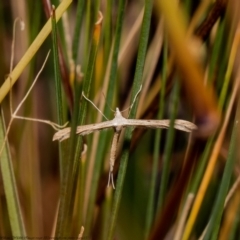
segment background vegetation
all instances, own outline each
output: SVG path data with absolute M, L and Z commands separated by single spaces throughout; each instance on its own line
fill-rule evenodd
M 1 156 L 0 201 L 0 237 L 77 237 L 86 239 L 239 239 L 240 196 L 239 185 L 238 123 L 239 47 L 239 0 L 172 1 L 97 0 L 93 1 L 76 0 L 48 1 L 14 0 L 0 2 L 0 73 L 2 80 L 0 91 L 1 110 L 0 152 Z M 125 109 L 130 106 L 141 85 L 142 89 L 131 110 L 123 112 L 126 117 L 140 119 L 171 119 L 170 129 L 158 130 L 135 129 L 129 128 L 122 132 L 119 142 L 114 170 L 115 189 L 108 187 L 109 158 L 114 130 L 97 132 L 83 137 L 75 134 L 77 126 L 105 121 L 104 117 L 82 97 L 82 91 L 112 120 L 114 113 L 110 110 L 116 108 Z M 50 126 L 42 123 L 12 118 L 11 106 L 15 110 L 29 89 L 34 79 L 38 81 L 17 114 L 26 117 L 50 120 L 61 125 L 69 121 L 70 138 L 60 143 L 51 141 L 56 131 Z M 193 121 L 199 129 L 191 134 L 172 129 L 175 118 Z M 43 62 L 51 48 L 50 56 L 43 67 Z M 21 32 L 21 19 L 26 25 Z M 16 31 L 12 31 L 15 21 Z

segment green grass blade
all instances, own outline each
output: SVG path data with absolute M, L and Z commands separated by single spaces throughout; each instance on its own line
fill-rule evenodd
M 172 149 L 175 133 L 174 125 L 174 121 L 176 117 L 178 105 L 179 97 L 180 84 L 178 80 L 176 80 L 173 90 L 173 107 L 171 115 L 170 126 L 167 135 L 166 143 L 164 151 L 163 162 L 163 167 L 161 179 L 160 189 L 158 201 L 158 211 L 161 211 L 163 207 L 168 185 L 169 175 L 170 164 Z
M 77 8 L 76 23 L 74 32 L 73 41 L 72 51 L 73 53 L 73 59 L 75 63 L 77 62 L 79 46 L 80 42 L 80 33 L 82 24 L 83 16 L 84 7 L 85 5 L 85 1 L 83 0 L 79 0 L 78 3 Z
M 131 98 L 131 102 L 132 102 L 136 94 L 139 90 L 142 83 L 143 70 L 145 61 L 147 47 L 149 35 L 151 17 L 153 1 L 145 1 L 145 9 L 142 26 L 139 45 L 138 52 L 136 67 L 134 78 L 132 94 Z M 114 194 L 113 206 L 108 236 L 107 240 L 111 240 L 114 238 L 114 234 L 120 202 L 122 196 L 123 184 L 124 182 L 129 154 L 129 150 L 132 134 L 133 128 L 127 128 L 126 130 L 122 156 L 120 161 L 120 165 L 117 182 L 115 196 Z M 131 110 L 128 118 L 135 118 L 136 113 L 137 109 L 137 100 Z
M 107 2 L 106 13 L 105 21 L 104 34 L 104 48 L 105 54 L 104 59 L 105 63 L 104 66 L 107 66 L 108 59 L 110 54 L 111 47 L 112 33 L 112 7 L 113 5 L 112 0 L 108 0 Z M 117 31 L 118 27 L 117 28 L 118 24 L 117 22 L 116 31 L 116 38 L 117 36 L 119 31 Z M 116 39 L 115 40 L 116 42 Z
M 69 154 L 68 159 L 66 166 L 64 166 L 63 178 L 62 179 L 60 191 L 60 202 L 57 221 L 56 230 L 55 236 L 60 237 L 65 237 L 67 233 L 67 229 L 66 225 L 71 220 L 67 218 L 70 216 L 68 215 L 70 206 L 71 197 L 73 182 L 72 174 L 73 168 L 74 157 L 74 153 L 77 135 L 75 134 L 77 125 L 79 109 L 79 101 L 81 94 L 81 89 L 80 80 L 81 79 L 77 78 L 82 76 L 76 76 L 77 80 L 75 80 L 75 84 L 74 87 L 75 91 L 74 100 L 74 104 L 72 120 L 70 137 L 69 141 L 69 145 L 68 154 Z
M 97 51 L 98 49 L 101 32 L 101 21 L 97 23 L 96 22 L 93 35 L 93 39 L 87 66 L 86 73 L 83 84 L 82 90 L 84 93 L 86 97 L 88 97 L 90 92 L 91 85 L 93 77 L 95 63 L 96 61 Z M 77 170 L 77 169 L 82 147 L 82 139 L 80 136 L 77 140 L 75 151 L 74 160 L 73 172 L 73 176 L 74 176 Z M 80 107 L 78 123 L 82 126 L 85 122 L 87 110 L 87 101 L 83 100 Z M 80 171 L 81 173 L 81 168 Z
M 55 9 L 52 9 L 52 17 L 51 15 L 52 21 L 52 39 L 53 47 L 52 45 L 53 51 L 54 70 L 54 74 L 56 93 L 57 115 L 57 121 L 60 126 L 64 125 L 64 121 L 63 104 L 62 95 L 61 80 L 61 76 L 59 63 L 58 50 L 57 31 L 56 18 L 55 13 Z M 61 180 L 63 176 L 62 174 L 64 166 L 64 162 L 63 148 L 62 148 L 65 143 L 66 142 L 63 143 L 59 142 L 59 151 L 60 171 Z
M 147 238 L 148 237 L 155 214 L 154 215 L 155 200 L 154 202 L 155 196 L 155 192 L 157 180 L 158 167 L 159 163 L 159 153 L 161 138 L 162 129 L 157 129 L 156 131 L 154 143 L 154 154 L 153 158 L 152 175 L 150 187 L 149 199 L 148 201 L 146 223 L 145 238 Z M 160 96 L 160 102 L 159 106 L 158 119 L 162 119 L 163 118 L 165 97 L 165 90 L 167 78 L 167 59 L 168 48 L 167 44 L 168 43 L 164 44 L 163 53 L 163 68 L 161 85 Z
M 88 62 L 87 67 L 85 78 L 83 84 L 83 91 L 86 97 L 88 97 L 90 92 L 91 85 L 93 77 L 95 62 L 96 62 L 97 52 L 99 44 L 101 32 L 102 19 L 96 23 L 93 35 L 93 40 L 91 48 Z M 75 151 L 75 158 L 73 172 L 74 176 L 77 169 L 78 162 L 80 157 L 82 146 L 82 138 L 79 137 L 77 143 Z M 87 109 L 87 101 L 84 100 L 81 105 L 80 110 L 79 121 L 80 125 L 83 125 L 85 121 L 86 117 Z
M 85 41 L 84 44 L 84 54 L 85 56 L 89 56 L 89 53 L 90 43 L 92 28 L 91 30 L 92 23 L 92 19 L 91 6 L 91 2 L 92 1 L 88 0 L 86 2 L 87 7 L 86 5 L 86 15 L 85 32 L 84 36 L 85 34 L 84 41 Z M 86 60 L 83 64 L 83 68 L 85 71 L 85 67 L 87 63 L 87 61 Z
M 203 153 L 196 168 L 197 170 L 195 173 L 194 177 L 191 182 L 190 191 L 190 192 L 195 194 L 197 191 L 201 181 L 207 164 L 209 159 L 209 156 L 211 152 L 214 142 L 214 137 L 211 137 L 208 141 L 205 148 Z
M 222 109 L 226 101 L 228 90 L 230 83 L 231 75 L 233 70 L 235 58 L 237 53 L 237 50 L 239 46 L 239 34 L 238 30 L 236 30 L 231 47 L 230 54 L 229 56 L 227 68 L 224 76 L 223 87 L 222 85 L 221 93 L 219 99 L 219 108 Z
M 26 233 L 20 206 L 15 177 L 14 174 L 12 162 L 10 155 L 8 144 L 8 141 L 4 142 L 5 138 L 5 126 L 2 109 L 1 111 L 1 116 L 0 139 L 1 147 L 4 143 L 5 144 L 0 161 L 1 170 L 4 188 L 6 196 L 7 205 L 11 228 L 12 232 L 12 236 L 21 237 L 26 236 Z
M 100 22 L 96 23 L 93 35 L 93 39 L 89 57 L 85 76 L 83 84 L 82 90 L 87 98 L 89 97 L 90 90 L 93 77 L 94 70 L 99 43 L 101 32 L 101 28 L 102 20 L 101 18 Z M 79 121 L 78 121 L 80 125 L 83 125 L 85 121 L 86 117 L 87 109 L 87 101 L 84 100 L 81 105 L 80 108 Z M 81 150 L 80 141 L 79 141 L 76 148 L 75 161 L 77 162 L 79 159 Z
M 109 79 L 108 91 L 106 97 L 106 102 L 110 103 L 113 99 L 114 91 L 116 85 L 117 77 L 118 56 L 120 45 L 121 35 L 124 17 L 124 12 L 126 1 L 127 0 L 122 0 L 119 2 L 117 22 L 115 36 L 115 40 L 113 50 L 113 55 L 111 61 L 111 67 Z M 94 171 L 90 192 L 90 198 L 88 202 L 88 206 L 87 215 L 88 216 L 86 226 L 86 232 L 88 233 L 89 232 L 92 225 L 92 218 L 93 214 L 97 188 L 100 175 L 103 158 L 105 153 L 106 145 L 108 134 L 105 130 L 100 133 L 100 137 L 101 141 L 99 143 L 97 150 L 97 154 L 95 163 L 94 167 Z M 107 117 L 109 115 L 111 110 L 110 110 L 108 106 L 106 104 L 105 108 L 104 113 Z
M 226 22 L 224 18 L 219 24 L 219 26 L 217 30 L 217 34 L 216 38 L 215 43 L 213 46 L 213 49 L 210 61 L 209 68 L 209 81 L 213 82 L 213 79 L 217 64 L 218 61 L 220 56 L 221 56 L 221 51 L 222 45 L 224 42 L 224 30 L 226 26 Z
M 100 239 L 103 240 L 107 239 L 108 230 L 110 215 L 111 217 L 111 212 L 113 193 L 112 189 L 108 188 L 107 190 L 106 188 L 106 197 L 103 204 L 103 210 L 101 222 L 101 232 Z
M 83 125 L 86 117 L 86 109 L 87 105 L 86 101 L 83 101 L 80 107 L 80 111 L 78 111 L 79 107 L 79 101 L 81 94 L 81 89 L 79 85 L 79 81 L 76 81 L 75 84 L 76 88 L 75 101 L 71 131 L 70 136 L 69 158 L 67 164 L 65 173 L 63 179 L 63 183 L 61 191 L 61 198 L 59 211 L 59 215 L 56 232 L 58 237 L 68 236 L 70 231 L 69 227 L 71 222 L 71 211 L 74 211 L 71 207 L 71 203 L 73 203 L 74 191 L 73 187 L 76 182 L 77 173 L 78 169 L 78 163 L 80 158 L 82 143 L 82 137 L 76 137 L 76 129 L 77 125 Z M 82 91 L 84 91 L 85 95 L 88 97 L 90 90 L 93 74 L 97 52 L 101 31 L 101 21 L 94 25 L 95 26 L 88 64 L 85 77 L 83 83 Z
M 76 226 L 77 224 L 77 229 L 81 229 L 81 228 L 84 224 L 84 210 L 83 212 L 84 204 L 84 194 L 86 189 L 85 188 L 86 170 L 86 156 L 87 152 L 85 152 L 83 156 L 83 154 L 81 154 L 81 159 L 79 168 L 78 181 L 78 185 L 77 192 L 78 196 L 75 197 L 78 199 L 77 208 L 78 209 L 77 216 L 78 216 L 77 219 Z
M 72 194 L 72 189 L 74 182 L 74 180 L 72 176 L 74 157 L 74 153 L 77 137 L 75 133 L 76 131 L 79 109 L 79 101 L 81 94 L 81 85 L 80 85 L 78 80 L 76 80 L 75 85 L 75 90 L 74 105 L 70 137 L 68 154 L 69 152 L 68 160 L 66 164 L 66 166 L 64 166 L 63 178 L 60 191 L 60 202 L 57 223 L 56 232 L 56 236 L 59 237 L 66 237 L 68 233 L 67 227 L 69 222 L 70 222 L 69 215 L 71 198 Z
M 235 123 L 232 134 L 230 144 L 229 152 L 227 161 L 225 167 L 221 183 L 219 190 L 211 215 L 209 226 L 205 235 L 204 240 L 208 240 L 209 239 L 213 240 L 218 238 L 219 228 L 220 230 L 221 219 L 223 214 L 224 208 L 224 204 L 230 184 L 230 181 L 232 176 L 234 165 L 236 158 L 236 150 L 237 142 L 236 135 L 238 132 L 238 123 Z
M 216 135 L 214 135 L 209 138 L 203 153 L 200 159 L 197 164 L 196 170 L 192 180 L 191 179 L 190 192 L 192 193 L 196 193 L 203 176 L 206 166 L 208 162 L 210 153 L 211 153 L 214 142 Z M 224 30 L 226 26 L 225 21 L 226 20 L 220 21 L 220 25 L 218 29 L 216 38 L 211 57 L 209 64 L 209 81 L 213 81 L 214 73 L 219 63 L 219 59 L 222 54 L 221 50 L 222 50 L 223 45 L 225 45 L 224 38 Z M 226 62 L 222 62 L 222 64 L 221 69 L 226 67 Z M 220 76 L 217 78 L 221 78 L 221 73 Z
M 94 12 L 93 17 L 94 15 L 94 20 L 96 20 L 98 16 L 99 8 L 100 10 L 100 0 L 95 0 L 93 6 L 93 14 Z

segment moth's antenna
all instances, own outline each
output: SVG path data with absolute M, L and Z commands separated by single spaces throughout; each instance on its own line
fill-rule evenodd
M 96 108 L 102 115 L 106 120 L 109 120 L 97 106 L 89 99 L 85 96 L 84 92 L 82 92 L 82 96 Z
M 138 96 L 142 89 L 142 85 L 141 84 L 140 88 L 136 94 L 131 105 L 125 109 L 120 112 L 128 111 L 127 110 L 132 108 Z
M 112 109 L 110 105 L 107 101 L 105 94 L 102 92 L 102 94 L 104 97 L 106 103 L 109 108 L 112 112 L 114 112 L 116 111 Z

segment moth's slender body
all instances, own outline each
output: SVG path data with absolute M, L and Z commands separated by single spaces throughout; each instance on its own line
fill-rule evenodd
M 110 180 L 114 189 L 115 189 L 115 187 L 113 177 L 113 170 L 115 162 L 117 149 L 117 144 L 121 133 L 121 129 L 120 131 L 115 131 L 112 142 L 110 154 L 110 167 L 109 172 L 108 187 L 110 184 Z
M 115 188 L 113 178 L 113 169 L 116 157 L 116 152 L 118 140 L 122 129 L 126 127 L 130 127 L 157 128 L 169 128 L 170 124 L 170 120 L 146 120 L 128 119 L 124 118 L 118 108 L 116 108 L 115 117 L 111 120 L 106 121 L 99 123 L 80 126 L 77 127 L 76 134 L 82 135 L 86 135 L 91 133 L 95 131 L 104 130 L 104 129 L 113 128 L 115 133 L 113 138 L 110 155 L 110 165 L 108 186 L 111 180 L 113 188 Z M 198 128 L 196 125 L 188 121 L 176 119 L 174 123 L 174 128 L 183 131 L 190 132 Z M 70 133 L 71 129 L 69 127 L 61 130 L 55 133 L 53 137 L 53 141 L 56 140 L 62 141 L 70 137 Z

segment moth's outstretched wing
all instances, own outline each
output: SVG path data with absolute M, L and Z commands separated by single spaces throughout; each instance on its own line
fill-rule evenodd
M 86 135 L 91 133 L 95 131 L 98 131 L 103 129 L 107 129 L 113 127 L 113 125 L 112 120 L 108 121 L 107 121 L 99 123 L 86 125 L 80 126 L 77 127 L 76 134 L 82 135 Z M 53 141 L 57 140 L 62 141 L 70 137 L 70 134 L 71 128 L 67 127 L 69 128 L 65 128 L 61 130 L 60 130 L 54 134 L 53 139 Z
M 104 129 L 120 127 L 120 128 L 130 126 L 134 127 L 153 128 L 169 128 L 170 124 L 170 120 L 145 120 L 127 119 L 120 117 L 121 118 L 116 118 L 112 120 L 94 124 L 85 125 L 77 127 L 76 134 L 85 135 L 89 134 L 95 131 L 98 131 Z M 197 129 L 196 125 L 190 122 L 185 120 L 181 120 L 177 119 L 174 123 L 174 128 L 178 129 L 183 131 L 190 132 Z M 62 141 L 70 137 L 70 133 L 71 129 L 69 128 L 65 128 L 55 133 L 53 137 L 53 141 L 56 140 Z
M 170 126 L 170 120 L 144 120 L 128 119 L 126 122 L 125 120 L 123 126 L 125 127 L 130 126 L 134 127 L 153 128 L 169 128 Z M 191 132 L 197 129 L 197 127 L 194 123 L 184 120 L 176 119 L 174 123 L 174 128 L 182 131 Z

